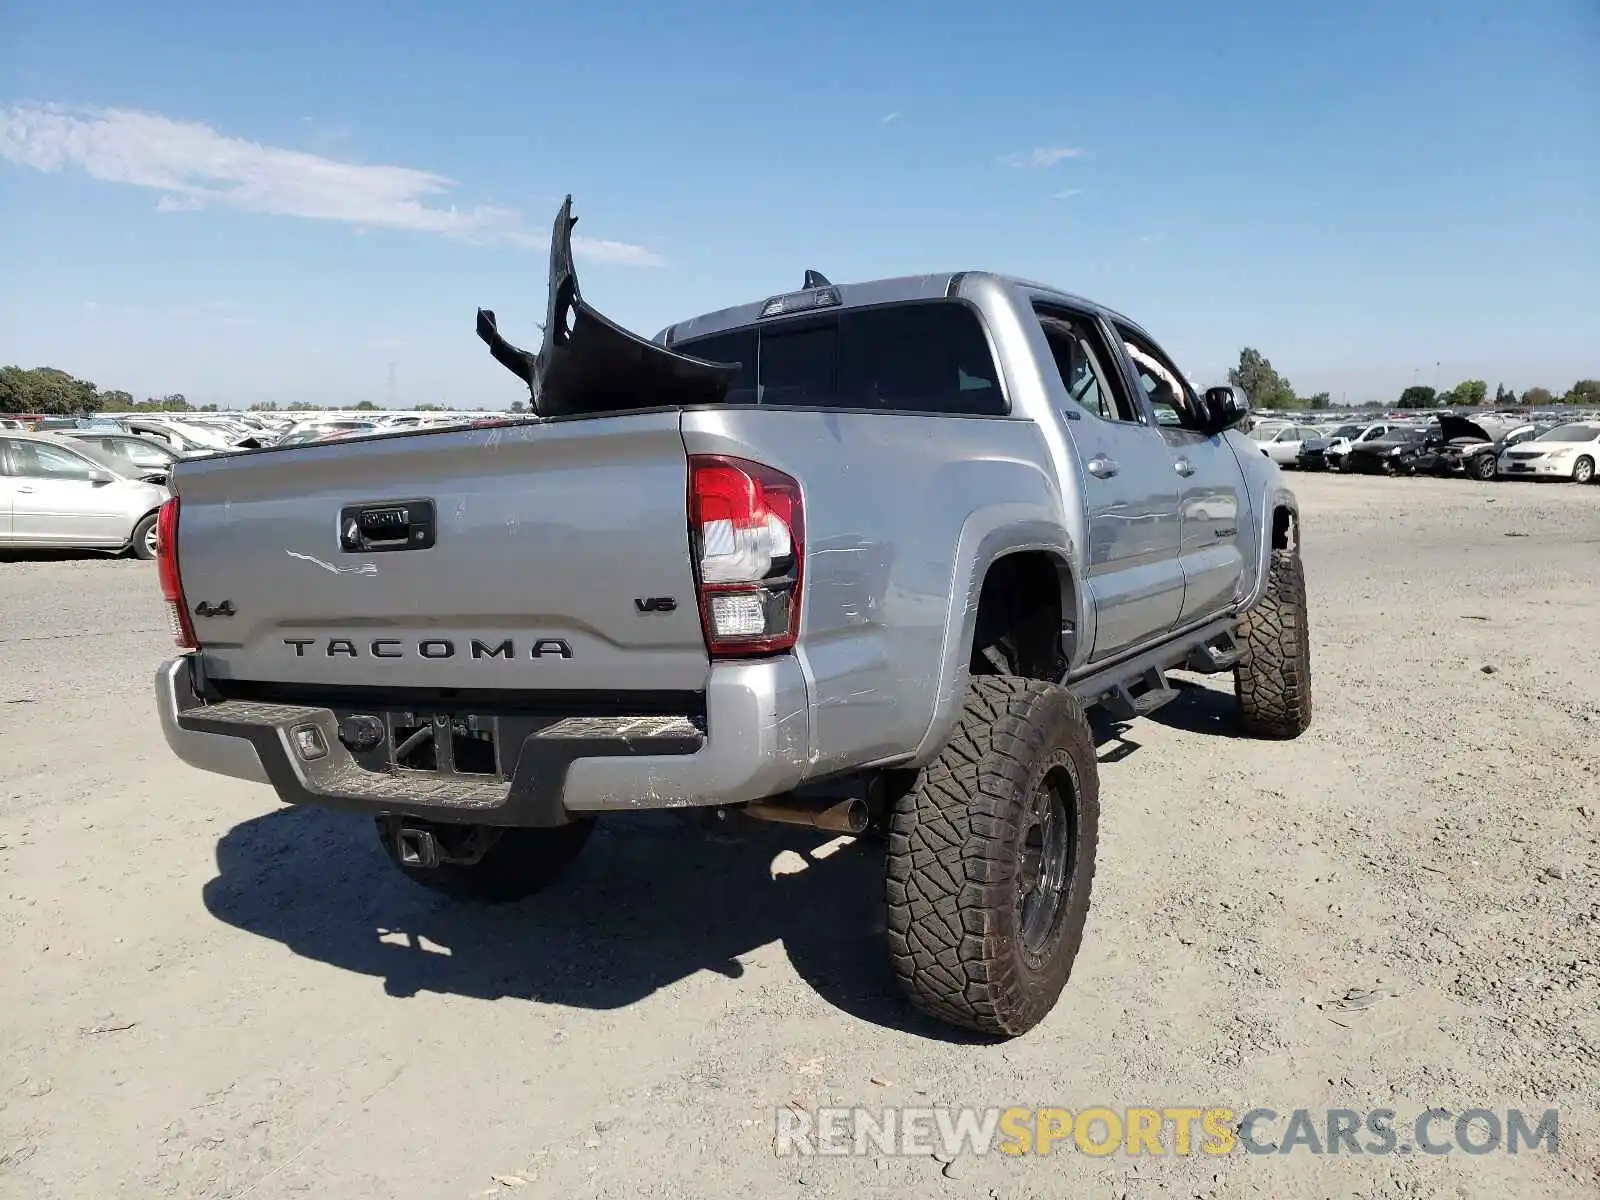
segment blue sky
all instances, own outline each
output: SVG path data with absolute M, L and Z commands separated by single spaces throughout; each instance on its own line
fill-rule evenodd
M 1324 389 L 1353 402 L 1468 377 L 1561 389 L 1600 372 L 1600 13 L 1596 0 L 1356 0 L 1349 3 L 940 3 L 632 4 L 214 3 L 3 0 L 0 36 L 0 361 L 55 366 L 140 395 L 180 390 L 198 402 L 388 400 L 391 362 L 399 403 L 509 404 L 519 390 L 472 335 L 475 306 L 494 307 L 511 337 L 533 344 L 544 299 L 544 240 L 561 195 L 574 193 L 586 296 L 610 316 L 648 334 L 681 317 L 795 287 L 808 266 L 842 280 L 943 269 L 997 269 L 1046 280 L 1121 308 L 1145 323 L 1201 383 L 1218 380 L 1244 343 L 1260 348 L 1303 394 Z

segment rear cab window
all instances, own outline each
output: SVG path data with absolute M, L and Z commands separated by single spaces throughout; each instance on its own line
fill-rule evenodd
M 782 319 L 674 343 L 672 350 L 708 361 L 739 364 L 740 369 L 725 403 L 970 416 L 1005 416 L 1009 411 L 987 336 L 975 311 L 958 300 L 894 304 Z

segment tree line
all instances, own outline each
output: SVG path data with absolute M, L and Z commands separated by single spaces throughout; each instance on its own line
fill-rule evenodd
M 84 415 L 104 410 L 119 411 L 160 411 L 189 410 L 193 408 L 180 393 L 138 401 L 128 392 L 119 390 L 101 390 L 92 382 L 80 379 L 63 370 L 50 367 L 25 369 L 10 364 L 0 368 L 0 413 L 27 413 L 47 415 Z M 207 409 L 215 412 L 217 405 L 208 405 Z
M 1240 351 L 1238 367 L 1229 370 L 1229 382 L 1245 392 L 1255 409 L 1317 410 L 1331 407 L 1330 394 L 1323 392 L 1304 397 L 1298 395 L 1288 380 L 1273 368 L 1267 358 L 1254 348 L 1246 347 Z M 1371 401 L 1362 407 L 1413 409 L 1483 406 L 1488 400 L 1488 386 L 1485 380 L 1465 380 L 1448 390 L 1440 391 L 1428 386 L 1415 385 L 1405 388 L 1394 403 Z M 1496 385 L 1493 401 L 1495 409 L 1515 407 L 1545 407 L 1561 404 L 1600 408 L 1600 380 L 1583 379 L 1559 396 L 1544 387 L 1532 387 L 1520 395 L 1501 384 Z
M 137 400 L 130 392 L 117 389 L 100 390 L 96 384 L 54 367 L 26 369 L 13 365 L 0 367 L 0 413 L 58 416 L 83 416 L 101 412 L 216 412 L 220 407 L 214 403 L 194 405 L 181 392 Z M 326 405 L 307 402 L 252 404 L 249 411 L 261 412 L 346 411 L 383 411 L 383 407 L 369 400 L 347 405 Z M 477 408 L 451 408 L 443 404 L 422 403 L 412 406 L 413 411 L 489 411 Z M 523 405 L 513 405 L 513 411 L 519 411 Z

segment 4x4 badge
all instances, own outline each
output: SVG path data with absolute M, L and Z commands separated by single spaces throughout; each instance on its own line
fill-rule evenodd
M 231 617 L 237 614 L 231 600 L 225 600 L 219 605 L 213 605 L 208 602 L 203 601 L 194 608 L 195 615 L 205 618 L 222 617 Z

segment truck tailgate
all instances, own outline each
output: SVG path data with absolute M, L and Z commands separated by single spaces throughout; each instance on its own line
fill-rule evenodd
M 569 421 L 377 438 L 182 462 L 171 487 L 180 500 L 178 556 L 185 595 L 209 676 L 219 679 L 370 688 L 569 690 L 703 690 L 708 670 L 688 543 L 686 454 L 677 410 Z M 348 547 L 349 520 L 366 514 L 362 528 L 380 539 Z

